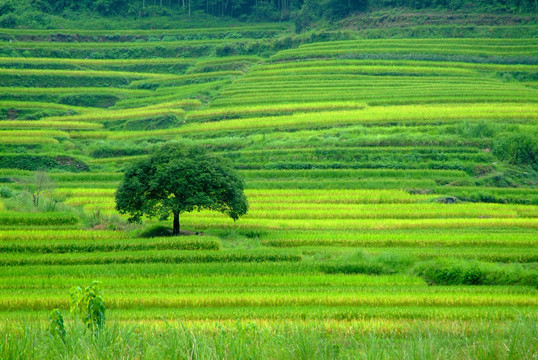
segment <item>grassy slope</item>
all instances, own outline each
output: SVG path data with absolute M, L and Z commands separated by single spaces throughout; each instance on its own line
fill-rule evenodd
M 22 333 L 20 323 L 8 324 L 8 319 L 29 321 L 27 336 L 1 336 L 0 357 L 10 358 L 22 348 L 54 358 L 54 351 L 79 354 L 109 352 L 132 359 L 155 351 L 166 357 L 176 352 L 204 357 L 239 357 L 249 349 L 257 358 L 346 358 L 354 355 L 423 358 L 513 357 L 532 358 L 535 354 L 536 286 L 536 178 L 531 167 L 516 167 L 501 161 L 490 151 L 497 138 L 519 132 L 536 133 L 536 43 L 531 39 L 504 40 L 416 40 L 316 42 L 318 36 L 361 38 L 364 32 L 305 34 L 290 42 L 285 31 L 275 39 L 215 41 L 187 46 L 203 50 L 201 59 L 193 49 L 182 68 L 161 67 L 155 60 L 133 63 L 129 75 L 120 71 L 127 61 L 22 60 L 50 55 L 51 42 L 11 43 L 9 54 L 27 69 L 7 70 L 31 82 L 18 83 L 20 99 L 4 99 L 5 114 L 19 119 L 2 121 L 3 159 L 23 159 L 21 153 L 41 158 L 26 158 L 22 168 L 44 160 L 58 168 L 51 173 L 59 187 L 47 197 L 61 200 L 57 210 L 82 214 L 85 224 L 71 226 L 72 214 L 34 214 L 23 194 L 2 201 L 1 231 L 1 332 Z M 207 145 L 232 161 L 245 177 L 252 209 L 250 215 L 236 223 L 207 211 L 183 216 L 184 228 L 203 231 L 212 236 L 190 238 L 186 244 L 165 239 L 134 239 L 124 232 L 100 230 L 127 227 L 113 210 L 113 192 L 121 176 L 117 171 L 168 139 Z M 45 335 L 40 325 L 52 307 L 67 308 L 66 288 L 89 283 L 93 278 L 103 280 L 106 300 L 114 326 L 95 341 L 70 326 L 66 345 Z M 164 42 L 136 42 L 124 44 L 132 57 L 143 58 L 163 49 L 182 49 L 175 39 Z M 85 95 L 102 93 L 87 81 L 97 74 L 109 82 L 105 93 L 117 96 L 110 109 L 94 106 Z M 104 37 L 97 43 L 64 43 L 62 56 L 81 56 L 95 48 L 116 47 Z M 90 165 L 91 172 L 60 172 L 71 164 L 56 158 L 67 154 Z M 153 342 L 132 325 L 164 328 L 161 341 Z M 1 169 L 5 181 L 31 175 L 30 171 Z M 56 81 L 71 98 L 62 100 L 45 87 Z M 436 201 L 452 196 L 480 202 L 451 204 Z M 494 34 L 519 34 L 519 28 L 494 27 Z M 76 69 L 81 75 L 62 85 L 62 76 Z M 114 347 L 118 338 L 131 340 L 129 348 Z M 101 130 L 80 130 L 80 124 L 92 124 Z M 6 185 L 15 191 L 25 188 L 17 182 Z M 102 53 L 111 60 L 127 53 Z M 223 38 L 221 29 L 207 37 Z M 175 322 L 187 322 L 189 332 Z M 300 41 L 315 43 L 298 47 Z M 12 129 L 24 125 L 32 130 Z

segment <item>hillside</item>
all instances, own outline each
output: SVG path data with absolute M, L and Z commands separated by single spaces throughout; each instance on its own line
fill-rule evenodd
M 367 17 L 359 13 L 319 30 L 296 34 L 293 23 L 240 24 L 163 30 L 1 29 L 0 66 L 0 287 L 0 334 L 0 358 L 15 358 L 19 349 L 41 349 L 26 358 L 55 358 L 55 347 L 81 356 L 109 351 L 114 358 L 171 358 L 195 354 L 200 358 L 352 358 L 358 354 L 383 358 L 417 358 L 462 359 L 472 357 L 533 358 L 536 354 L 538 231 L 538 82 L 538 46 L 532 14 L 492 16 L 472 27 L 462 16 L 451 25 L 432 16 L 421 23 L 390 11 Z M 244 178 L 251 211 L 237 222 L 215 212 L 192 212 L 181 217 L 182 226 L 190 236 L 142 238 L 141 232 L 151 226 L 171 224 L 147 218 L 142 226 L 131 225 L 115 211 L 114 193 L 128 165 L 149 155 L 166 141 L 202 145 L 229 161 Z M 51 309 L 60 307 L 67 315 L 69 287 L 89 285 L 93 279 L 102 281 L 112 330 L 96 340 L 79 333 L 81 346 L 73 334 L 66 343 L 49 339 L 42 328 Z M 35 185 L 35 170 L 45 170 L 51 179 L 37 207 L 27 190 Z

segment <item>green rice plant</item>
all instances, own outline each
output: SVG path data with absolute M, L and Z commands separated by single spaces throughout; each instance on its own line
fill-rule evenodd
M 510 40 L 501 44 L 501 39 L 389 39 L 377 40 L 337 41 L 332 41 L 320 43 L 305 44 L 296 49 L 285 50 L 278 53 L 271 58 L 274 61 L 321 57 L 326 58 L 332 58 L 344 55 L 385 53 L 396 54 L 432 54 L 455 55 L 471 55 L 483 57 L 494 56 L 536 56 L 538 49 L 529 39 L 520 39 Z
M 13 76 L 22 77 L 30 77 L 36 80 L 43 78 L 44 81 L 50 82 L 52 78 L 81 78 L 90 77 L 102 79 L 111 78 L 116 78 L 120 80 L 153 79 L 167 79 L 174 78 L 174 75 L 149 73 L 136 73 L 124 71 L 108 71 L 86 70 L 61 70 L 39 69 L 12 69 L 0 68 L 0 76 L 5 77 Z M 72 80 L 71 84 L 76 84 Z
M 90 122 L 94 121 L 105 122 L 116 121 L 137 118 L 148 118 L 165 115 L 170 115 L 181 116 L 186 112 L 179 107 L 186 106 L 195 106 L 199 104 L 198 100 L 187 99 L 154 105 L 141 108 L 132 109 L 112 110 L 107 111 L 101 110 L 97 110 L 93 112 L 88 112 L 84 114 L 78 115 L 55 117 L 48 117 L 41 121 L 46 122 L 52 122 L 56 123 L 66 121 L 64 122 L 71 123 Z
M 113 190 L 117 189 L 118 181 L 101 181 L 97 182 L 73 181 L 62 183 L 62 189 L 66 191 L 75 191 L 93 189 L 98 188 L 108 190 Z M 11 185 L 15 188 L 15 186 Z
M 538 253 L 534 247 L 509 247 L 482 247 L 478 248 L 459 247 L 461 248 L 451 247 L 446 248 L 436 247 L 411 248 L 407 247 L 401 249 L 394 247 L 390 250 L 396 254 L 405 254 L 409 256 L 413 256 L 420 259 L 434 259 L 444 257 L 451 257 L 463 259 L 474 259 L 489 262 L 512 263 L 532 263 L 537 261 L 538 257 Z M 369 248 L 368 251 L 375 255 L 384 253 L 387 248 Z
M 15 57 L 0 57 L 0 64 L 8 64 L 13 63 L 22 64 L 71 64 L 81 66 L 97 66 L 116 65 L 121 66 L 137 64 L 165 64 L 169 65 L 174 64 L 193 64 L 197 61 L 195 59 L 177 58 L 163 59 L 159 58 L 137 59 L 116 59 L 112 60 L 108 59 L 80 59 L 58 58 L 43 58 Z
M 28 76 L 64 76 L 75 77 L 80 76 L 84 77 L 88 76 L 101 77 L 116 77 L 140 79 L 141 78 L 168 78 L 172 75 L 159 74 L 143 73 L 120 72 L 106 71 L 82 70 L 64 70 L 42 69 L 16 69 L 0 68 L 0 74 L 5 75 Z
M 192 322 L 207 321 L 214 322 L 229 321 L 233 322 L 239 317 L 243 318 L 248 317 L 254 321 L 279 322 L 286 320 L 299 321 L 303 318 L 308 318 L 307 314 L 311 313 L 312 320 L 323 321 L 335 323 L 339 320 L 345 322 L 373 321 L 371 320 L 385 321 L 406 319 L 408 321 L 424 321 L 431 322 L 436 318 L 441 322 L 464 321 L 464 322 L 483 321 L 489 320 L 496 323 L 513 320 L 523 317 L 533 318 L 532 310 L 526 310 L 521 308 L 491 307 L 474 307 L 474 313 L 472 307 L 427 307 L 423 306 L 386 308 L 366 307 L 341 307 L 329 308 L 324 311 L 318 307 L 312 306 L 304 307 L 281 307 L 276 314 L 273 309 L 266 307 L 205 308 L 171 309 L 156 309 L 168 319 L 181 315 L 182 321 Z M 143 311 L 130 310 L 126 311 L 116 310 L 118 319 L 125 320 L 130 319 L 130 323 L 150 320 L 155 322 L 156 311 L 147 310 Z
M 88 276 L 103 278 L 109 277 L 113 275 L 122 278 L 129 278 L 134 272 L 143 278 L 153 279 L 169 276 L 181 276 L 194 279 L 204 276 L 224 275 L 246 277 L 250 276 L 269 275 L 316 274 L 320 273 L 318 268 L 312 264 L 304 262 L 226 262 L 216 263 L 211 263 L 135 263 L 109 264 L 101 265 L 97 264 L 87 265 L 48 265 L 44 267 L 40 265 L 11 266 L 3 268 L 0 277 L 23 277 L 31 273 L 36 279 L 53 276 L 67 277 L 74 276 L 81 278 Z
M 362 108 L 360 104 L 349 102 L 335 102 L 317 103 L 289 104 L 283 104 L 268 106 L 259 105 L 257 106 L 249 106 L 229 108 L 220 108 L 200 110 L 194 112 L 190 112 L 185 118 L 192 121 L 207 120 L 213 121 L 218 119 L 246 117 L 254 115 L 260 115 L 269 113 L 284 114 L 297 112 L 353 109 Z
M 52 242 L 65 240 L 74 242 L 73 246 L 80 242 L 89 241 L 87 242 L 106 240 L 114 241 L 127 238 L 127 236 L 124 232 L 103 230 L 99 231 L 79 230 L 35 230 L 28 229 L 24 230 L 4 230 L 0 231 L 0 243 L 3 244 L 10 242 L 15 243 L 20 242 L 22 243 L 27 242 L 36 244 L 43 243 L 50 240 Z
M 427 194 L 419 194 L 413 195 L 401 190 L 352 190 L 343 192 L 339 190 L 279 190 L 277 189 L 268 191 L 251 189 L 245 192 L 252 203 L 302 203 L 325 204 L 337 203 L 344 204 L 350 204 L 354 203 L 359 204 L 382 203 L 414 203 L 434 198 L 434 196 Z
M 432 203 L 428 204 L 420 203 L 405 204 L 401 203 L 385 204 L 374 203 L 366 204 L 342 204 L 290 203 L 258 203 L 252 198 L 249 214 L 243 218 L 248 219 L 299 219 L 323 220 L 334 219 L 342 220 L 347 219 L 436 219 L 463 218 L 467 219 L 492 218 L 537 218 L 538 210 L 535 206 L 496 204 L 454 204 Z M 80 205 L 86 203 L 99 203 L 103 204 L 112 201 L 100 198 L 82 199 L 74 198 L 67 204 L 74 205 Z M 206 211 L 185 215 L 190 218 L 212 218 L 222 218 L 222 215 Z
M 410 230 L 406 231 L 390 230 L 381 231 L 377 230 L 373 231 L 298 231 L 272 232 L 261 238 L 260 243 L 265 246 L 284 247 L 320 246 L 331 247 L 431 247 L 439 246 L 450 247 L 532 247 L 538 242 L 538 235 L 531 229 L 526 231 L 522 230 L 493 231 L 481 230 L 472 231 L 461 230 L 456 233 L 452 231 L 435 230 L 427 231 L 416 231 Z
M 535 93 L 517 85 L 508 83 L 504 84 L 497 84 L 490 82 L 482 84 L 463 80 L 454 83 L 450 82 L 440 84 L 433 79 L 426 81 L 419 80 L 403 82 L 395 79 L 384 77 L 380 77 L 375 81 L 365 84 L 360 78 L 354 83 L 342 85 L 338 82 L 324 84 L 311 81 L 304 81 L 304 84 L 271 81 L 267 83 L 262 78 L 256 85 L 231 87 L 221 93 L 224 97 L 243 98 L 252 95 L 261 100 L 280 94 L 284 97 L 283 101 L 287 100 L 288 96 L 295 95 L 297 99 L 301 99 L 306 95 L 314 97 L 325 89 L 330 88 L 335 96 L 342 97 L 351 97 L 355 92 L 358 99 L 365 101 L 395 97 L 399 90 L 415 90 L 417 97 L 428 95 L 427 90 L 433 96 L 439 97 L 440 95 L 451 96 L 457 95 L 457 91 L 467 92 L 471 100 L 473 94 L 477 96 L 486 94 L 493 95 L 505 94 L 509 95 L 517 93 L 524 95 L 529 95 Z M 290 94 L 289 90 L 297 90 L 297 94 Z M 407 95 L 408 97 L 413 94 L 399 94 L 402 96 Z M 252 94 L 263 90 L 263 93 Z
M 68 133 L 64 131 L 54 130 L 0 130 L 0 138 L 10 137 L 15 138 L 22 137 L 27 138 L 34 137 L 38 142 L 40 137 L 66 137 L 64 138 L 70 137 Z
M 117 241 L 109 238 L 101 239 L 94 239 L 90 241 L 78 240 L 75 243 L 71 237 L 68 241 L 59 241 L 47 238 L 47 242 L 44 241 L 36 242 L 37 238 L 32 238 L 31 241 L 26 241 L 8 242 L 2 237 L 0 244 L 1 251 L 7 253 L 62 253 L 85 252 L 135 251 L 150 250 L 220 250 L 220 240 L 209 237 L 198 238 L 194 237 L 183 237 L 178 239 L 168 238 L 153 238 L 152 241 L 128 240 Z
M 128 276 L 112 276 L 104 274 L 100 277 L 111 291 L 121 292 L 129 288 L 146 293 L 152 289 L 164 293 L 169 293 L 174 291 L 178 294 L 189 294 L 196 290 L 202 293 L 207 293 L 209 288 L 211 294 L 227 289 L 233 289 L 237 292 L 245 292 L 248 288 L 258 291 L 266 292 L 271 288 L 283 292 L 293 289 L 303 288 L 303 292 L 316 292 L 321 289 L 344 293 L 346 289 L 355 291 L 361 288 L 370 288 L 375 290 L 405 288 L 409 290 L 415 287 L 424 287 L 425 283 L 421 277 L 397 274 L 372 277 L 361 273 L 351 277 L 344 275 L 329 275 L 319 272 L 315 274 L 258 274 L 244 275 L 214 273 L 214 274 L 187 276 L 180 274 L 168 274 L 164 276 L 147 275 L 143 277 L 135 278 Z M 35 277 L 22 275 L 2 277 L 1 289 L 26 289 L 30 291 L 47 291 L 49 295 L 81 281 L 81 276 L 61 275 L 51 272 L 49 277 Z M 499 293 L 524 294 L 529 292 L 529 287 L 511 287 L 511 292 L 505 287 L 488 288 L 482 287 L 476 292 L 491 293 Z M 466 292 L 461 288 L 451 289 L 451 293 Z M 175 265 L 176 269 L 185 265 Z M 138 267 L 145 266 L 140 263 Z
M 284 164 L 292 159 L 294 163 L 304 162 L 309 163 L 314 163 L 319 166 L 325 162 L 332 161 L 338 162 L 343 165 L 349 162 L 349 166 L 357 167 L 357 163 L 365 162 L 365 168 L 370 163 L 381 162 L 385 163 L 408 162 L 413 162 L 442 161 L 448 163 L 452 161 L 473 162 L 480 162 L 489 163 L 494 159 L 491 154 L 483 152 L 477 152 L 476 148 L 467 153 L 464 151 L 452 151 L 449 149 L 440 153 L 439 149 L 428 149 L 381 147 L 377 148 L 367 147 L 345 147 L 338 149 L 319 148 L 317 149 L 301 148 L 297 149 L 292 148 L 288 149 L 285 148 L 277 149 L 242 151 L 228 151 L 223 155 L 231 159 L 235 162 L 243 164 L 255 164 L 258 162 L 266 162 L 264 167 L 269 168 L 271 163 L 282 161 Z M 393 153 L 398 150 L 398 154 Z
M 113 121 L 137 118 L 146 118 L 169 114 L 174 115 L 181 116 L 185 113 L 183 109 L 165 108 L 148 109 L 144 108 L 138 108 L 134 109 L 124 109 L 115 111 L 111 110 L 106 112 L 98 111 L 94 113 L 90 113 L 79 115 L 56 117 L 49 117 L 44 119 L 43 121 L 51 121 L 58 122 L 62 121 L 73 122 L 87 122 L 98 121 L 102 122 L 107 121 Z
M 85 113 L 91 111 L 91 109 L 84 107 L 67 105 L 61 104 L 49 103 L 45 103 L 29 101 L 0 101 L 0 107 L 5 108 L 29 108 L 48 109 L 52 109 L 63 110 L 72 112 L 74 111 L 78 113 Z
M 377 76 L 365 76 L 351 75 L 347 78 L 329 73 L 322 73 L 314 75 L 290 76 L 284 79 L 275 76 L 257 77 L 246 76 L 237 80 L 233 84 L 222 91 L 223 96 L 245 95 L 254 92 L 266 91 L 270 93 L 280 92 L 285 94 L 285 90 L 294 90 L 312 93 L 317 90 L 329 89 L 342 94 L 346 94 L 352 91 L 362 91 L 362 96 L 375 96 L 378 91 L 385 92 L 399 88 L 407 89 L 414 88 L 423 91 L 428 87 L 438 90 L 447 89 L 465 89 L 474 88 L 480 91 L 491 90 L 494 86 L 503 89 L 518 90 L 517 84 L 501 83 L 491 78 L 457 77 L 443 77 L 443 82 L 439 84 L 439 78 L 423 76 L 419 77 Z M 486 88 L 489 84 L 490 89 Z
M 125 156 L 108 158 L 94 159 L 93 159 L 87 162 L 90 164 L 110 164 L 121 165 L 131 163 L 135 161 L 139 161 L 139 160 L 147 158 L 149 155 L 134 155 L 132 156 Z
M 67 42 L 62 44 L 63 50 L 82 49 L 94 50 L 101 49 L 121 49 L 144 48 L 150 48 L 150 49 L 158 47 L 165 48 L 172 48 L 185 46 L 210 45 L 231 42 L 227 39 L 208 39 L 206 40 L 192 40 L 180 41 L 158 42 Z M 6 43 L 6 48 L 27 49 L 46 49 L 50 48 L 55 49 L 58 45 L 49 41 L 37 42 L 27 42 L 21 41 L 19 42 Z
M 95 183 L 95 188 L 100 187 L 96 184 L 103 182 L 108 182 L 115 181 L 119 182 L 122 178 L 123 174 L 115 172 L 107 172 L 103 173 L 95 172 L 90 173 L 59 173 L 51 174 L 52 178 L 59 183 L 63 183 L 78 182 L 82 181 L 88 183 Z
M 391 178 L 400 179 L 404 178 L 415 179 L 420 179 L 426 177 L 436 177 L 460 179 L 468 177 L 465 172 L 456 170 L 415 170 L 375 169 L 361 169 L 357 170 L 345 169 L 313 169 L 309 170 L 240 170 L 239 172 L 244 179 L 249 180 L 259 180 L 263 179 L 270 180 L 298 179 L 303 178 L 317 180 L 330 179 L 328 180 L 349 179 L 362 180 L 368 178 Z M 395 148 L 391 148 L 390 151 L 404 151 L 407 149 Z
M 4 94 L 8 93 L 19 97 L 23 97 L 26 95 L 74 95 L 78 94 L 99 95 L 119 95 L 123 97 L 130 96 L 146 96 L 154 94 L 151 90 L 116 88 L 112 87 L 108 88 L 100 87 L 52 87 L 36 87 L 32 88 L 24 87 L 0 87 L 0 94 Z
M 8 212 L 0 213 L 0 226 L 7 226 L 18 225 L 31 226 L 54 225 L 73 225 L 78 223 L 78 219 L 74 214 L 60 213 L 26 213 Z
M 279 219 L 277 220 L 264 218 L 252 219 L 245 218 L 235 224 L 225 218 L 209 217 L 185 217 L 184 222 L 188 228 L 204 229 L 217 227 L 224 228 L 286 230 L 383 230 L 444 229 L 471 229 L 475 228 L 492 229 L 520 228 L 525 229 L 536 229 L 538 223 L 537 219 L 517 218 L 502 219 L 504 218 L 460 219 L 318 219 L 314 222 L 308 219 Z
M 250 71 L 248 76 L 255 76 L 259 75 L 263 76 L 280 74 L 284 76 L 289 73 L 294 75 L 303 73 L 312 74 L 328 70 L 330 73 L 341 74 L 367 74 L 374 73 L 378 74 L 412 75 L 458 75 L 460 76 L 473 74 L 472 70 L 455 67 L 429 67 L 424 65 L 420 66 L 398 65 L 392 64 L 389 66 L 384 66 L 380 64 L 373 65 L 363 64 L 359 65 L 343 64 L 336 62 L 330 68 L 310 66 L 311 67 L 304 67 L 300 65 L 296 67 L 290 66 L 277 68 L 267 67 L 259 67 Z
M 77 189 L 79 188 L 57 188 L 54 192 L 56 196 L 69 197 L 76 197 L 74 196 L 82 197 L 82 196 L 87 198 L 92 197 L 100 197 L 109 199 L 113 200 L 115 193 L 116 189 L 98 188 Z M 99 178 L 102 176 L 99 174 L 95 174 Z M 83 181 L 86 179 L 82 178 L 81 180 Z M 57 179 L 54 177 L 53 175 L 53 179 Z M 91 175 L 89 174 L 83 174 L 86 175 Z M 119 184 L 119 181 L 116 183 Z
M 535 72 L 535 65 L 511 64 L 472 63 L 470 62 L 444 61 L 412 60 L 362 59 L 335 59 L 333 60 L 314 60 L 295 62 L 267 63 L 263 64 L 263 69 L 279 69 L 321 67 L 327 67 L 329 71 L 334 65 L 341 66 L 405 66 L 433 68 L 459 68 L 476 70 L 481 71 L 494 71 Z
M 157 78 L 134 81 L 130 84 L 130 87 L 136 89 L 154 89 L 160 87 L 177 87 L 194 83 L 198 83 L 202 81 L 211 82 L 229 77 L 236 77 L 244 75 L 242 71 L 217 71 L 215 72 L 197 73 L 184 75 L 170 76 L 163 78 Z
M 55 144 L 59 144 L 58 140 L 54 139 L 55 138 L 39 137 L 40 138 L 32 137 L 17 137 L 13 138 L 6 136 L 0 138 L 0 144 Z
M 421 76 L 410 76 L 404 77 L 393 74 L 346 74 L 330 73 L 330 67 L 327 67 L 327 71 L 320 70 L 316 73 L 290 74 L 284 78 L 274 75 L 259 75 L 255 76 L 248 74 L 235 82 L 233 86 L 228 90 L 233 94 L 235 90 L 265 88 L 272 91 L 271 84 L 281 84 L 285 87 L 295 87 L 307 90 L 309 84 L 315 87 L 322 87 L 325 83 L 329 87 L 339 87 L 344 88 L 348 87 L 369 88 L 376 86 L 388 86 L 392 85 L 409 86 L 413 85 L 422 86 L 429 84 L 435 87 L 441 87 L 444 85 L 460 85 L 464 83 L 471 85 L 481 86 L 489 84 L 504 85 L 499 80 L 491 77 L 486 77 L 474 76 L 473 74 L 461 75 L 442 76 L 444 83 L 439 83 L 440 77 L 430 74 L 425 74 Z
M 244 62 L 255 63 L 262 62 L 263 58 L 255 55 L 245 56 L 244 54 L 240 56 L 227 56 L 223 58 L 217 58 L 201 59 L 195 63 L 194 68 L 203 68 L 216 65 L 231 64 L 229 63 Z
M 152 251 L 140 251 L 138 252 L 123 252 L 119 254 L 102 253 L 98 252 L 75 254 L 46 254 L 30 256 L 22 256 L 17 254 L 11 255 L 4 254 L 0 260 L 1 266 L 46 265 L 103 264 L 138 263 L 196 263 L 219 262 L 285 262 L 287 261 L 296 262 L 301 260 L 301 256 L 296 254 L 261 252 L 231 252 L 197 251 L 193 252 L 186 251 L 179 253 L 176 251 L 161 251 L 157 254 Z
M 438 195 L 430 194 L 412 194 L 403 190 L 382 190 L 362 189 L 345 191 L 337 190 L 313 190 L 307 189 L 299 190 L 273 189 L 269 190 L 259 189 L 253 189 L 245 191 L 245 193 L 252 203 L 261 205 L 266 204 L 281 204 L 285 205 L 298 204 L 316 204 L 320 206 L 323 204 L 406 204 L 422 202 L 435 199 Z M 57 195 L 83 197 L 79 202 L 94 201 L 89 198 L 99 198 L 94 202 L 100 202 L 113 201 L 114 197 L 115 189 L 59 189 L 54 190 Z
M 137 118 L 148 118 L 165 115 L 171 115 L 182 116 L 186 112 L 181 109 L 164 108 L 162 109 L 151 109 L 137 108 L 135 109 L 111 110 L 105 113 L 101 112 L 70 116 L 52 117 L 45 118 L 43 121 L 51 121 L 58 122 L 63 121 L 79 123 L 79 122 L 92 121 L 116 121 Z
M 72 130 L 93 130 L 103 128 L 103 124 L 86 122 L 74 121 L 67 121 L 59 120 L 57 121 L 41 120 L 32 121 L 18 120 L 0 121 L 0 129 L 45 129 Z
M 347 308 L 355 308 L 359 313 L 361 308 L 372 307 L 378 311 L 386 307 L 393 307 L 393 311 L 397 309 L 407 308 L 412 312 L 414 307 L 422 306 L 427 309 L 449 307 L 459 308 L 472 307 L 489 307 L 502 311 L 503 307 L 510 307 L 514 310 L 531 311 L 536 308 L 537 302 L 532 293 L 524 294 L 503 294 L 497 293 L 493 299 L 491 294 L 474 294 L 470 293 L 456 294 L 451 292 L 441 293 L 418 293 L 411 291 L 406 291 L 391 293 L 389 288 L 372 293 L 368 291 L 351 291 L 347 293 L 337 293 L 330 291 L 294 293 L 276 291 L 266 292 L 262 291 L 250 292 L 245 287 L 244 291 L 210 294 L 179 294 L 172 292 L 168 293 L 154 294 L 143 289 L 138 293 L 130 293 L 107 297 L 107 302 L 111 309 L 136 309 L 143 306 L 149 309 L 166 309 L 170 308 L 190 310 L 195 317 L 203 314 L 203 308 L 208 313 L 220 307 L 226 319 L 227 312 L 235 308 L 250 311 L 252 316 L 256 318 L 256 313 L 262 308 L 292 309 L 292 313 L 300 313 L 301 308 L 318 306 L 319 317 L 324 318 L 322 308 L 331 308 L 342 311 Z M 25 308 L 36 310 L 41 310 L 48 306 L 62 306 L 66 303 L 62 295 L 58 296 L 58 289 L 51 294 L 27 290 L 29 296 L 25 298 L 12 297 L 6 294 L 0 302 L 0 309 L 12 311 Z M 281 315 L 273 309 L 273 317 Z M 38 296 L 43 296 L 43 301 L 39 301 Z
M 158 88 L 151 94 L 155 95 L 151 97 L 134 97 L 118 101 L 113 108 L 114 109 L 137 107 L 152 105 L 176 100 L 179 98 L 195 98 L 207 96 L 210 96 L 221 88 L 231 83 L 231 80 L 227 79 L 223 80 L 209 81 L 198 84 L 195 83 L 178 87 L 168 87 Z M 200 105 L 192 103 L 192 106 Z M 187 104 L 184 106 L 188 106 L 191 104 Z
M 517 88 L 510 86 L 482 87 L 458 85 L 459 86 L 445 86 L 439 87 L 427 86 L 420 88 L 416 86 L 402 87 L 395 86 L 383 88 L 377 88 L 375 92 L 370 88 L 358 88 L 335 89 L 330 93 L 326 93 L 323 88 L 311 88 L 307 90 L 298 89 L 294 92 L 286 91 L 282 89 L 261 91 L 254 95 L 249 91 L 242 92 L 214 101 L 214 106 L 239 106 L 247 104 L 276 104 L 292 102 L 309 102 L 313 101 L 322 102 L 332 101 L 336 97 L 342 101 L 352 101 L 375 106 L 384 105 L 442 103 L 458 102 L 465 103 L 511 102 L 534 103 L 537 95 L 525 88 Z
M 295 114 L 290 116 L 268 117 L 240 119 L 207 123 L 198 123 L 188 124 L 176 129 L 157 130 L 138 133 L 134 132 L 118 132 L 108 137 L 112 139 L 124 139 L 148 136 L 157 136 L 187 134 L 192 133 L 204 133 L 218 131 L 234 131 L 279 128 L 295 128 L 319 126 L 327 126 L 359 124 L 384 124 L 405 123 L 409 124 L 426 123 L 434 124 L 445 123 L 451 123 L 467 119 L 474 119 L 491 121 L 503 119 L 509 121 L 532 121 L 537 118 L 534 104 L 527 104 L 523 107 L 519 104 L 465 104 L 463 105 L 439 105 L 372 107 L 367 107 L 361 110 L 323 112 Z
M 366 180 L 360 181 L 352 179 L 335 180 L 325 179 L 320 180 L 308 179 L 282 179 L 277 182 L 270 180 L 262 180 L 258 181 L 250 180 L 245 183 L 246 189 L 309 189 L 313 190 L 318 189 L 340 189 L 344 190 L 363 189 L 398 189 L 405 188 L 412 189 L 421 188 L 425 189 L 435 187 L 436 183 L 434 179 L 428 179 L 418 180 L 375 178 L 370 178 Z

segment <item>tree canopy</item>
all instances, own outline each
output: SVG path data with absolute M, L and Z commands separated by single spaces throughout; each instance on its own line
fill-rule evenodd
M 130 215 L 129 221 L 139 221 L 143 215 L 158 216 L 162 221 L 173 215 L 173 234 L 178 235 L 180 231 L 179 217 L 181 213 L 197 210 L 214 210 L 228 215 L 235 220 L 246 213 L 248 209 L 248 202 L 243 192 L 244 186 L 243 182 L 232 168 L 221 160 L 200 147 L 185 147 L 177 143 L 170 143 L 163 146 L 148 158 L 134 164 L 126 170 L 123 180 L 116 192 L 116 209 L 121 213 Z
M 178 20 L 183 16 L 199 18 L 200 14 L 226 18 L 234 18 L 246 21 L 268 21 L 295 20 L 302 29 L 309 18 L 313 21 L 323 18 L 332 21 L 345 17 L 356 12 L 406 8 L 419 9 L 458 10 L 488 12 L 526 12 L 535 13 L 538 9 L 538 0 L 0 0 L 0 27 L 9 28 L 35 26 L 53 26 L 56 21 L 51 19 L 52 23 L 48 24 L 46 19 L 48 15 L 60 16 L 71 19 L 83 17 L 92 18 L 96 16 L 131 18 L 131 19 L 168 17 Z M 156 19 L 154 26 L 160 27 Z

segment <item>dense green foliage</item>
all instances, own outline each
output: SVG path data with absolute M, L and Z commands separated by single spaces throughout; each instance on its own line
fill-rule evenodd
M 10 155 L 4 154 L 6 155 L 0 155 L 0 167 L 5 168 L 12 168 L 26 170 L 41 170 L 58 169 L 76 172 L 84 171 L 88 171 L 88 166 L 84 163 L 70 157 L 63 157 L 59 156 L 53 157 L 49 156 L 29 155 L 14 154 Z
M 173 234 L 178 235 L 180 231 L 179 224 L 179 215 L 186 212 L 206 210 L 218 211 L 227 215 L 236 220 L 248 211 L 248 203 L 243 191 L 243 182 L 233 170 L 214 157 L 209 155 L 201 147 L 185 148 L 181 144 L 171 143 L 161 147 L 147 159 L 132 165 L 125 173 L 124 178 L 116 193 L 116 209 L 121 213 L 129 213 L 131 221 L 139 221 L 143 215 L 158 216 L 161 220 L 165 220 L 172 214 L 174 218 Z
M 538 140 L 536 137 L 525 134 L 511 134 L 509 135 L 501 136 L 494 145 L 493 151 L 500 158 L 516 165 L 531 165 L 535 167 L 538 165 Z
M 35 28 L 49 27 L 53 24 L 61 23 L 66 19 L 71 21 L 90 18 L 96 15 L 108 17 L 116 17 L 145 20 L 139 24 L 149 27 L 173 24 L 175 19 L 209 16 L 237 18 L 243 20 L 272 22 L 293 19 L 299 32 L 322 18 L 333 21 L 360 12 L 403 8 L 416 9 L 491 11 L 500 11 L 510 13 L 531 13 L 538 9 L 535 0 L 496 0 L 492 1 L 482 0 L 478 1 L 458 0 L 350 0 L 346 1 L 334 0 L 218 0 L 91 0 L 1 0 L 0 5 L 0 26 L 6 28 L 24 27 Z
M 74 317 L 81 320 L 85 327 L 94 335 L 98 335 L 105 325 L 106 315 L 106 309 L 102 295 L 101 289 L 102 285 L 100 281 L 93 281 L 91 284 L 83 289 L 78 286 L 72 287 L 70 290 L 70 311 L 73 316 Z

